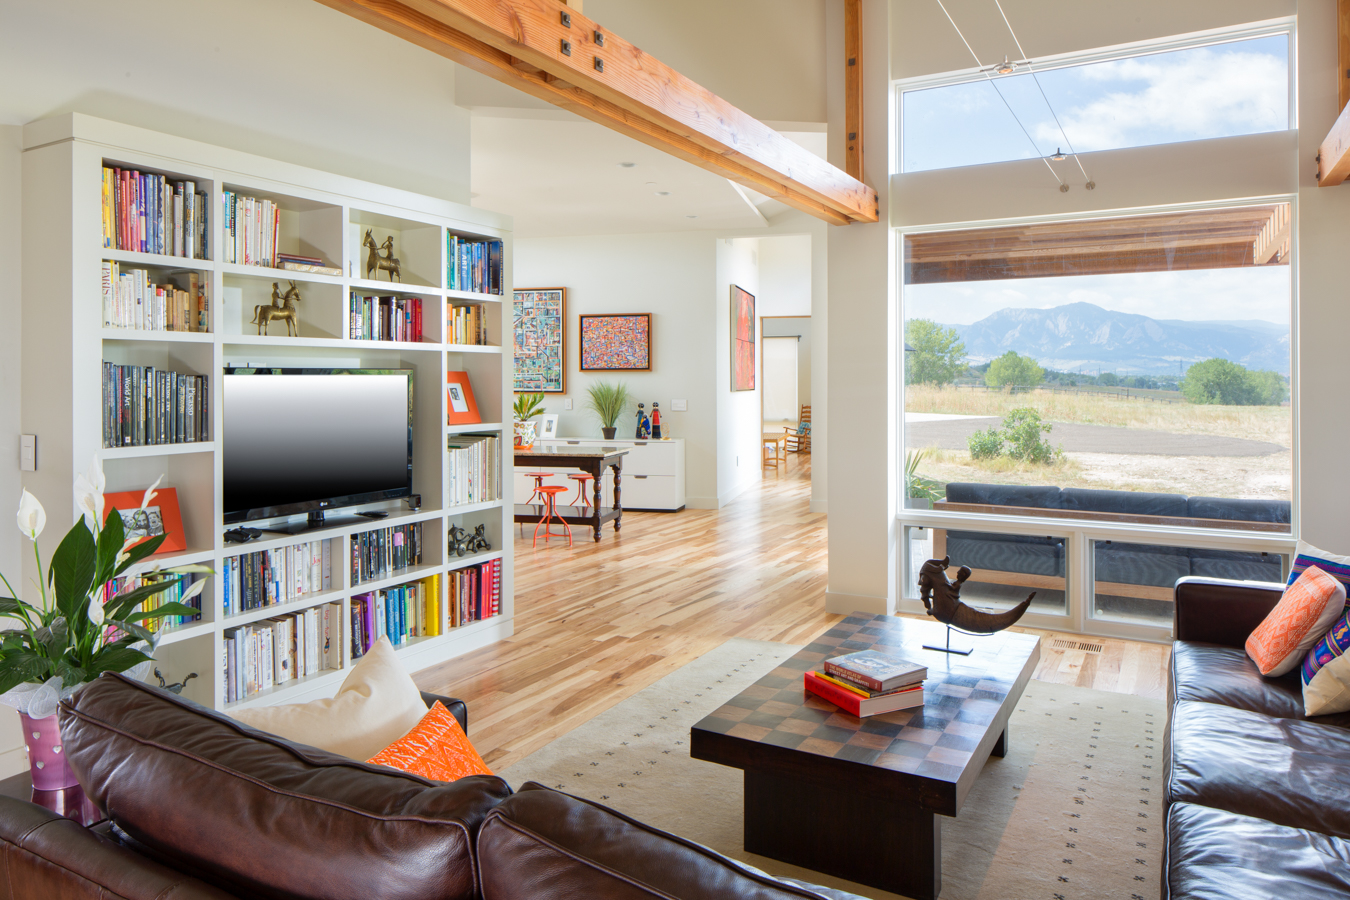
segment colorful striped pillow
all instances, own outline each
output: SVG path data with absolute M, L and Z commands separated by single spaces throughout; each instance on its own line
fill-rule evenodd
M 1350 658 L 1344 655 L 1350 647 L 1350 612 L 1338 620 L 1321 640 L 1313 646 L 1304 660 L 1301 671 L 1306 715 L 1313 716 L 1350 711 Z
M 1297 545 L 1295 554 L 1286 586 L 1292 585 L 1305 570 L 1314 565 L 1341 582 L 1350 593 L 1350 557 L 1331 554 L 1300 540 Z

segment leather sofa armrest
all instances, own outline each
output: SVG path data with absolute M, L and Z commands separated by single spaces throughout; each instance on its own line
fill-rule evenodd
M 234 895 L 145 858 L 57 814 L 26 801 L 0 796 L 0 894 L 9 900 L 105 900 L 111 896 L 128 900 L 234 900 Z
M 467 736 L 468 726 L 467 704 L 462 700 L 424 691 L 420 691 L 421 697 L 429 708 L 438 700 L 458 721 Z
M 1244 647 L 1247 638 L 1272 610 L 1282 595 L 1285 586 L 1279 583 L 1249 582 L 1189 576 L 1178 579 L 1175 586 L 1173 639 L 1177 640 L 1209 643 L 1238 648 Z

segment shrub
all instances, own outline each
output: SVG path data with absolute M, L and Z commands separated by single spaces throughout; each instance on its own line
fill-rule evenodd
M 1043 423 L 1038 412 L 1031 408 L 1020 408 L 1010 411 L 1004 420 L 1003 440 L 1008 443 L 1007 454 L 1015 459 L 1044 464 L 1053 462 L 1063 452 L 1054 448 L 1043 438 L 1043 434 L 1048 434 L 1054 427 L 1048 423 Z
M 1251 371 L 1240 365 L 1224 359 L 1214 358 L 1193 365 L 1187 370 L 1181 384 L 1181 391 L 1187 400 L 1195 404 L 1236 405 L 1278 405 L 1288 398 L 1288 388 L 1282 376 L 1270 371 Z
M 968 439 L 968 445 L 970 454 L 973 459 L 982 459 L 995 458 L 1003 452 L 1003 435 L 996 429 L 992 428 L 987 430 L 974 433 Z

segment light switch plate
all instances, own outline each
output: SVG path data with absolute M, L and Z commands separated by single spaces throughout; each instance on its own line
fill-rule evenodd
M 31 472 L 36 471 L 36 435 L 20 435 L 20 470 Z
M 671 407 L 672 411 L 687 411 L 687 400 L 683 399 L 674 399 L 671 403 Z
M 565 398 L 563 402 L 563 406 L 564 410 L 573 410 L 573 402 L 571 398 Z

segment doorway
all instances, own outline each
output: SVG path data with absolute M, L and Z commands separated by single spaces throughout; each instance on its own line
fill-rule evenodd
M 762 430 L 765 435 L 784 435 L 785 430 L 797 431 L 803 408 L 811 405 L 811 316 L 779 316 L 760 318 L 762 345 L 761 356 L 761 407 Z

